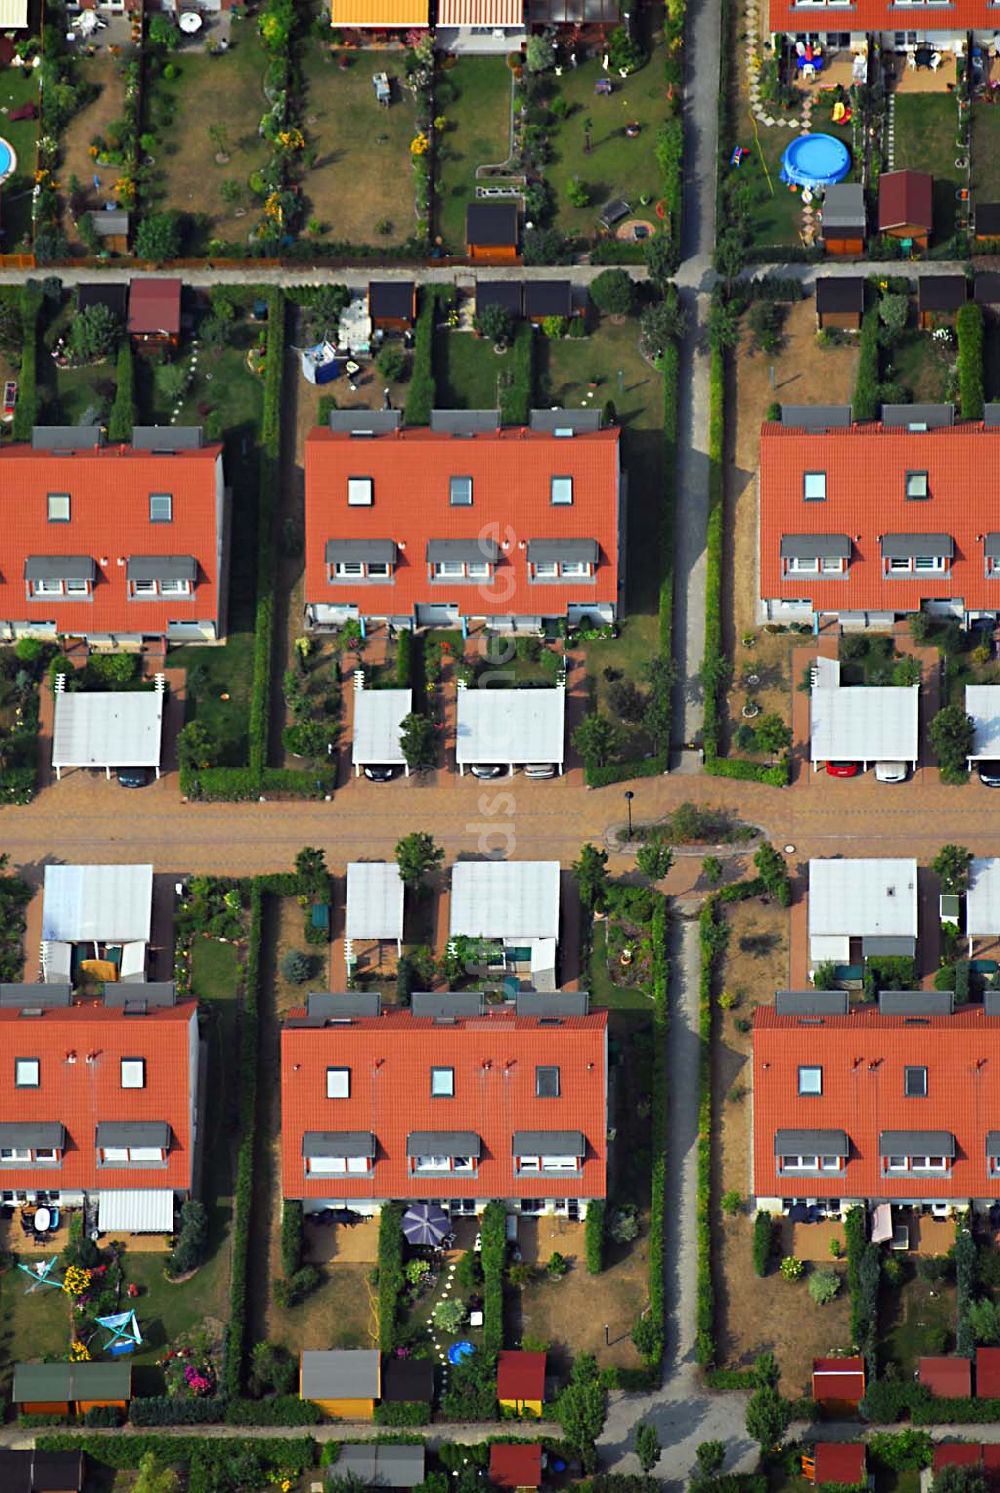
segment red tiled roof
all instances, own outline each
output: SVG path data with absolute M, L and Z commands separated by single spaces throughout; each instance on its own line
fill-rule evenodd
M 971 1394 L 971 1361 L 965 1357 L 955 1356 L 929 1356 L 919 1358 L 918 1369 L 919 1382 L 937 1398 L 968 1398 Z
M 980 1398 L 1000 1398 L 1000 1347 L 978 1347 L 976 1357 L 976 1395 Z
M 880 231 L 910 225 L 931 229 L 933 225 L 932 201 L 933 179 L 929 173 L 910 170 L 883 173 L 879 181 L 878 215 Z
M 129 306 L 128 331 L 134 334 L 157 334 L 178 335 L 180 328 L 182 285 L 181 279 L 158 277 L 131 280 L 129 290 Z
M 948 1131 L 955 1137 L 955 1155 L 949 1174 L 919 1176 L 919 1197 L 1000 1197 L 1000 1176 L 986 1171 L 986 1137 L 1000 1108 L 1000 1064 L 980 1060 L 995 1047 L 1000 1031 L 1000 1017 L 987 1016 L 981 1005 L 962 1007 L 952 1016 L 929 1016 L 916 1025 L 903 1016 L 881 1016 L 876 1009 L 857 1009 L 849 1016 L 827 1016 L 805 1025 L 795 1015 L 778 1015 L 773 1007 L 758 1007 L 753 1019 L 754 1189 L 759 1196 L 802 1195 L 890 1199 L 914 1196 L 913 1176 L 882 1176 L 879 1155 L 879 1133 L 894 1130 Z M 775 1132 L 780 1129 L 839 1130 L 847 1133 L 850 1149 L 846 1171 L 795 1179 L 778 1175 L 774 1150 Z M 903 1067 L 908 1065 L 928 1067 L 927 1097 L 919 1100 L 905 1097 Z M 806 1097 L 798 1095 L 798 1066 L 822 1066 L 822 1095 Z
M 123 1014 L 123 1009 L 87 1004 L 44 1010 L 42 1015 L 25 1018 L 19 1009 L 0 1009 L 0 1123 L 60 1122 L 66 1130 L 66 1147 L 60 1168 L 3 1168 L 3 1185 L 8 1188 L 58 1187 L 62 1191 L 135 1188 L 186 1189 L 191 1186 L 192 1148 L 190 1129 L 191 1086 L 190 1061 L 192 1020 L 196 1023 L 196 1002 L 188 1001 L 172 1007 L 153 1007 L 141 1016 Z M 170 1126 L 171 1140 L 166 1167 L 98 1168 L 95 1135 L 97 1124 L 108 1122 L 164 1122 Z M 145 1059 L 145 1087 L 122 1089 L 119 1060 L 124 1057 Z M 40 1082 L 37 1088 L 14 1087 L 15 1058 L 38 1057 Z
M 580 433 L 570 439 L 517 427 L 459 438 L 420 427 L 362 439 L 326 429 L 313 430 L 305 442 L 306 604 L 356 603 L 366 616 L 412 616 L 416 604 L 449 601 L 474 614 L 564 615 L 568 602 L 616 603 L 618 594 L 619 429 Z M 456 584 L 429 580 L 426 548 L 429 540 L 492 539 L 502 550 L 492 582 Z M 329 583 L 324 547 L 332 540 L 393 540 L 399 548 L 392 582 Z M 530 581 L 525 545 L 538 540 L 581 539 L 597 541 L 599 551 L 596 578 L 552 583 Z M 369 506 L 348 506 L 347 479 L 353 476 L 372 476 L 375 501 Z M 449 477 L 472 476 L 474 500 L 470 506 L 452 506 L 449 501 Z M 573 477 L 572 504 L 552 505 L 549 481 L 553 475 Z
M 115 445 L 70 452 L 37 451 L 21 443 L 0 453 L 0 621 L 55 621 L 59 633 L 161 633 L 171 621 L 219 619 L 221 611 L 217 555 L 222 543 L 216 525 L 222 495 L 221 444 L 161 454 Z M 29 556 L 87 555 L 94 561 L 95 576 L 90 600 L 72 601 L 62 597 L 27 598 L 24 566 Z M 129 600 L 126 565 L 131 556 L 192 556 L 198 563 L 193 595 Z M 172 494 L 172 522 L 150 523 L 149 498 L 153 492 Z M 70 522 L 48 522 L 47 494 L 70 493 Z
M 933 1451 L 932 1471 L 936 1472 L 947 1466 L 978 1466 L 982 1460 L 982 1446 L 976 1443 L 943 1442 L 935 1445 Z
M 281 1035 L 282 1186 L 286 1197 L 409 1198 L 604 1197 L 606 1190 L 606 1011 L 562 1019 L 560 1027 L 541 1027 L 539 1018 L 517 1017 L 500 1009 L 444 1027 L 430 1017 L 413 1017 L 409 1011 L 397 1009 L 332 1028 L 283 1027 Z M 581 1175 L 514 1176 L 511 1143 L 515 1131 L 578 1131 L 586 1138 L 586 1152 Z M 407 1136 L 420 1131 L 474 1131 L 482 1144 L 477 1175 L 413 1176 L 406 1157 Z M 373 1133 L 378 1141 L 374 1168 L 368 1176 L 305 1176 L 303 1157 L 303 1134 L 323 1131 Z M 535 1065 L 557 1065 L 560 1069 L 560 1097 L 536 1098 Z M 331 1066 L 351 1069 L 349 1098 L 326 1099 L 326 1068 Z M 444 1065 L 454 1068 L 454 1099 L 431 1097 L 430 1067 Z
M 995 20 L 989 0 L 955 0 L 940 11 L 928 11 L 924 18 L 928 24 L 920 28 L 919 35 L 933 44 L 935 36 L 951 38 L 972 30 L 995 30 Z M 894 32 L 902 29 L 899 9 L 888 0 L 854 0 L 844 15 L 852 33 L 880 32 Z M 814 29 L 818 18 L 802 3 L 796 4 L 794 0 L 770 0 L 768 30 L 799 34 Z
M 815 1447 L 815 1484 L 820 1485 L 829 1483 L 856 1486 L 866 1483 L 866 1449 L 864 1443 L 817 1443 Z
M 1000 431 L 974 422 L 919 433 L 875 424 L 812 434 L 771 422 L 762 427 L 760 449 L 760 591 L 764 599 L 809 597 L 817 610 L 918 610 L 923 599 L 961 597 L 967 609 L 997 609 L 1000 580 L 986 575 L 983 537 L 992 503 L 991 476 L 1000 460 Z M 950 534 L 955 545 L 949 575 L 883 576 L 880 535 L 915 533 Z M 845 535 L 852 544 L 847 578 L 826 579 L 800 573 L 783 574 L 780 550 L 783 535 Z M 904 495 L 907 471 L 927 471 L 930 500 L 909 502 Z M 804 472 L 826 471 L 826 501 L 803 501 Z
M 503 1400 L 544 1400 L 546 1359 L 545 1353 L 516 1350 L 503 1350 L 498 1354 L 497 1373 L 497 1398 Z
M 540 1487 L 542 1479 L 542 1446 L 537 1443 L 495 1443 L 490 1447 L 489 1478 L 498 1488 L 515 1489 L 522 1487 Z
M 812 1397 L 818 1402 L 836 1400 L 856 1402 L 863 1398 L 865 1387 L 865 1370 L 863 1357 L 858 1356 L 841 1358 L 822 1358 L 813 1360 L 812 1383 Z

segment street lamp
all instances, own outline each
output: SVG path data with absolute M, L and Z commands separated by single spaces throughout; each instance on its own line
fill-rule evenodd
M 628 820 L 628 837 L 630 841 L 632 837 L 632 801 L 635 795 L 633 790 L 625 790 L 624 795 L 627 804 Z

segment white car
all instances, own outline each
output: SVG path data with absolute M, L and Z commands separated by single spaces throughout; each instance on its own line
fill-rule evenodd
M 548 779 L 556 776 L 556 767 L 554 763 L 536 763 L 524 765 L 524 776 L 529 779 Z
M 883 761 L 875 763 L 875 775 L 878 782 L 893 784 L 905 782 L 908 776 L 908 768 L 906 763 L 899 761 Z

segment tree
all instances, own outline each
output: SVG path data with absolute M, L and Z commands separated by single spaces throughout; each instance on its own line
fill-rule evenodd
M 566 194 L 568 200 L 573 207 L 582 208 L 588 206 L 591 200 L 591 188 L 578 176 L 574 175 L 567 185 Z
M 634 288 L 632 280 L 625 270 L 618 268 L 605 270 L 594 279 L 590 286 L 589 295 L 594 305 L 601 311 L 613 315 L 627 316 L 631 312 L 634 302 Z
M 76 359 L 87 362 L 97 361 L 110 355 L 117 346 L 121 331 L 121 325 L 109 307 L 103 303 L 97 302 L 88 305 L 76 313 L 70 323 L 68 339 L 70 350 Z
M 475 326 L 482 336 L 498 345 L 504 345 L 509 342 L 513 332 L 513 316 L 508 306 L 497 304 L 490 304 L 483 307 L 475 319 Z
M 572 865 L 571 870 L 576 880 L 579 894 L 582 905 L 592 913 L 602 911 L 606 905 L 609 880 L 607 870 L 608 852 L 588 843 L 581 847 L 580 855 Z
M 379 353 L 376 362 L 379 373 L 388 383 L 399 382 L 403 377 L 406 367 L 406 354 L 401 344 L 397 341 L 385 342 Z
M 659 881 L 669 873 L 673 857 L 671 848 L 660 841 L 650 841 L 640 846 L 636 854 L 636 863 L 639 870 L 652 881 Z
M 557 228 L 534 226 L 525 230 L 523 238 L 523 263 L 528 266 L 551 265 L 562 265 L 572 261 L 573 253 L 571 244 Z
M 555 47 L 554 40 L 551 34 L 543 34 L 530 36 L 525 49 L 525 67 L 528 72 L 534 74 L 545 72 L 553 66 L 555 61 Z
M 890 343 L 898 339 L 906 327 L 909 308 L 909 296 L 899 293 L 883 293 L 880 297 L 877 307 L 879 319 L 885 329 L 886 337 Z
M 318 336 L 323 337 L 336 333 L 342 312 L 350 302 L 351 297 L 348 288 L 342 284 L 325 284 L 315 288 L 309 308 L 309 320 Z
M 755 726 L 755 735 L 758 748 L 763 752 L 776 753 L 786 749 L 791 745 L 792 731 L 777 713 L 769 713 L 762 716 Z
M 180 1275 L 196 1269 L 204 1260 L 208 1238 L 208 1219 L 204 1204 L 196 1199 L 189 1199 L 182 1205 L 178 1240 L 169 1258 L 169 1267 L 172 1274 Z
M 286 952 L 281 962 L 280 971 L 284 979 L 293 984 L 299 985 L 307 983 L 313 977 L 316 961 L 310 954 L 300 950 L 291 949 Z
M 166 212 L 142 217 L 137 228 L 135 240 L 135 250 L 138 258 L 160 263 L 176 258 L 180 248 L 180 232 L 176 213 Z M 153 20 L 160 19 L 154 15 Z
M 175 1493 L 179 1486 L 177 1474 L 159 1458 L 155 1452 L 149 1450 L 140 1459 L 138 1476 L 133 1486 L 132 1493 Z
M 732 303 L 717 299 L 710 306 L 708 322 L 708 334 L 710 346 L 717 352 L 733 347 L 738 343 L 740 335 L 740 320 L 737 307 Z
M 412 831 L 401 839 L 395 847 L 395 858 L 404 886 L 412 890 L 417 889 L 427 877 L 438 870 L 444 859 L 444 850 L 436 845 L 430 833 L 422 831 Z
M 150 41 L 154 46 L 162 48 L 167 51 L 174 51 L 179 44 L 180 38 L 180 32 L 166 14 L 154 13 L 150 19 L 148 29 L 148 36 Z
M 643 676 L 650 688 L 646 698 L 643 723 L 652 740 L 655 752 L 665 752 L 669 747 L 669 738 L 672 720 L 671 692 L 678 676 L 675 662 L 667 655 L 657 654 L 648 659 L 643 668 Z
M 722 232 L 717 238 L 715 253 L 715 268 L 729 286 L 740 274 L 744 266 L 746 248 L 743 237 L 739 230 L 731 228 Z
M 626 678 L 611 682 L 608 692 L 608 704 L 613 714 L 632 724 L 639 724 L 643 720 L 646 702 L 646 698 L 632 679 Z
M 411 770 L 417 771 L 434 767 L 437 759 L 437 741 L 434 723 L 429 717 L 415 712 L 410 712 L 401 720 L 399 740 L 404 759 Z
M 969 1327 L 976 1345 L 993 1345 L 1000 1342 L 1000 1306 L 987 1297 L 970 1302 L 967 1311 Z
M 648 357 L 655 358 L 661 356 L 671 342 L 679 340 L 685 336 L 688 328 L 688 319 L 686 311 L 675 299 L 664 299 L 652 303 L 643 310 L 640 319 L 640 337 L 643 350 Z
M 931 862 L 931 869 L 940 877 L 942 893 L 950 894 L 964 894 L 968 889 L 972 854 L 966 847 L 950 843 L 942 846 Z
M 623 746 L 624 734 L 620 724 L 608 716 L 596 712 L 584 717 L 573 733 L 573 745 L 589 769 L 603 767 L 613 760 Z
M 780 1445 L 790 1420 L 790 1408 L 772 1386 L 761 1386 L 749 1399 L 746 1409 L 746 1427 L 748 1435 L 760 1444 L 762 1455 L 767 1455 Z
M 959 704 L 942 707 L 931 721 L 929 731 L 931 741 L 942 769 L 955 774 L 963 773 L 967 767 L 967 758 L 972 746 L 974 728 L 972 719 Z
M 178 736 L 178 758 L 181 769 L 206 769 L 216 764 L 218 752 L 218 747 L 211 734 L 203 723 L 196 719 L 190 721 L 183 727 Z
M 723 878 L 723 865 L 721 860 L 712 854 L 703 859 L 701 868 L 703 876 L 710 887 L 717 887 Z
M 770 843 L 766 842 L 759 847 L 754 856 L 754 865 L 768 893 L 773 896 L 780 906 L 789 907 L 791 902 L 791 884 L 786 862 L 780 852 Z
M 436 1326 L 443 1332 L 449 1335 L 455 1334 L 464 1321 L 466 1315 L 464 1303 L 454 1299 L 441 1299 L 435 1305 L 433 1311 L 433 1319 Z
M 572 1382 L 557 1400 L 554 1412 L 566 1439 L 579 1453 L 585 1472 L 593 1471 L 596 1464 L 595 1443 L 603 1428 L 606 1414 L 607 1394 L 597 1378 L 582 1382 Z
M 634 1447 L 643 1473 L 649 1474 L 660 1458 L 662 1449 L 655 1426 L 651 1423 L 646 1421 L 640 1421 L 635 1428 Z
M 664 234 L 656 233 L 644 241 L 644 256 L 650 282 L 662 291 L 669 282 L 676 268 L 676 251 L 669 238 Z

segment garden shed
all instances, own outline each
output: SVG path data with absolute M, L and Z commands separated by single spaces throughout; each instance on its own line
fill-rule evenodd
M 866 1384 L 864 1360 L 861 1356 L 839 1358 L 819 1358 L 813 1360 L 812 1381 L 812 1398 L 827 1410 L 838 1406 L 851 1413 L 864 1396 Z
M 568 280 L 532 280 L 525 283 L 524 290 L 524 304 L 526 317 L 537 325 L 549 317 L 569 319 L 574 313 L 572 283 Z
M 512 317 L 516 319 L 522 316 L 524 287 L 520 282 L 508 280 L 488 280 L 477 282 L 475 295 L 477 315 L 490 306 L 500 306 L 509 311 Z
M 489 262 L 516 261 L 518 254 L 519 232 L 519 206 L 517 200 L 490 201 L 476 200 L 467 206 L 465 234 L 467 255 L 472 259 Z
M 177 345 L 180 336 L 182 283 L 179 278 L 150 277 L 131 280 L 129 290 L 129 308 L 128 331 L 134 342 L 140 345 Z
M 354 691 L 352 758 L 356 777 L 367 766 L 401 766 L 408 777 L 409 771 L 400 742 L 400 731 L 403 720 L 412 712 L 412 691 L 408 689 L 360 689 Z
M 983 272 L 975 274 L 973 289 L 973 297 L 977 304 L 987 307 L 993 307 L 1000 306 L 1000 273 L 992 272 Z
M 882 173 L 879 182 L 879 231 L 914 247 L 926 251 L 933 226 L 933 177 L 928 173 L 910 170 Z
M 86 1469 L 85 1453 L 78 1450 L 53 1451 L 0 1449 L 0 1485 L 6 1493 L 81 1493 L 85 1483 Z
M 860 330 L 864 308 L 865 282 L 861 276 L 839 277 L 841 276 L 818 276 L 815 288 L 815 308 L 818 329 Z
M 413 326 L 416 316 L 416 285 L 412 280 L 370 281 L 368 289 L 368 313 L 373 329 L 403 331 Z
M 72 943 L 150 941 L 153 875 L 153 865 L 118 865 L 49 865 L 45 867 L 43 897 L 42 940 Z
M 976 239 L 1000 239 L 1000 202 L 985 202 L 975 204 L 974 219 L 974 235 Z
M 498 1354 L 497 1371 L 497 1396 L 501 1409 L 508 1409 L 517 1414 L 528 1413 L 541 1417 L 545 1394 L 546 1353 L 538 1351 L 503 1350 Z
M 1000 1347 L 979 1346 L 976 1351 L 976 1395 L 980 1398 L 1000 1398 Z
M 80 768 L 103 769 L 110 780 L 112 769 L 130 767 L 152 768 L 159 779 L 161 767 L 161 749 L 164 694 L 161 689 L 136 691 L 60 692 L 55 694 L 52 763 L 58 780 L 64 769 Z
M 423 1483 L 425 1475 L 425 1446 L 421 1443 L 412 1445 L 366 1444 L 347 1444 L 342 1446 L 337 1461 L 329 1470 L 336 1481 L 352 1476 L 369 1486 L 405 1489 L 412 1489 Z
M 80 283 L 76 291 L 76 303 L 78 311 L 83 311 L 91 306 L 99 304 L 105 306 L 122 326 L 126 323 L 128 306 L 128 288 L 127 283 L 104 281 Z
M 489 1478 L 494 1487 L 509 1490 L 541 1487 L 542 1478 L 543 1450 L 540 1443 L 519 1442 L 503 1444 L 494 1442 L 490 1447 Z
M 944 323 L 953 326 L 956 313 L 968 300 L 969 282 L 964 274 L 921 276 L 918 282 L 918 315 L 921 328 L 927 330 Z
M 461 775 L 467 767 L 479 763 L 507 764 L 512 772 L 516 764 L 553 763 L 562 773 L 564 755 L 565 688 L 560 686 L 553 688 L 509 689 L 459 689 L 457 696 L 456 761 Z
M 111 208 L 109 209 L 91 211 L 90 216 L 91 225 L 103 248 L 110 253 L 127 254 L 129 249 L 130 213 L 124 209 Z
M 814 1460 L 814 1481 L 817 1486 L 834 1485 L 862 1487 L 867 1485 L 866 1446 L 859 1442 L 832 1443 L 820 1442 L 815 1445 Z
M 966 896 L 966 929 L 970 959 L 976 940 L 994 941 L 1000 938 L 1000 857 L 973 858 L 970 865 L 968 890 Z
M 375 1402 L 380 1394 L 380 1355 L 378 1350 L 306 1350 L 300 1354 L 300 1398 L 318 1403 L 328 1415 L 351 1420 L 373 1418 Z
M 955 1355 L 920 1357 L 918 1363 L 918 1380 L 935 1398 L 967 1398 L 971 1396 L 971 1363 L 968 1358 Z
M 826 189 L 821 214 L 822 235 L 827 254 L 834 255 L 862 255 L 867 229 L 867 222 L 863 186 L 859 183 L 844 183 L 832 184 Z
M 112 1362 L 46 1363 L 19 1363 L 15 1365 L 12 1401 L 22 1413 L 58 1414 L 85 1413 L 88 1408 L 99 1405 L 112 1405 L 125 1410 L 131 1397 L 131 1365 L 123 1361 Z

